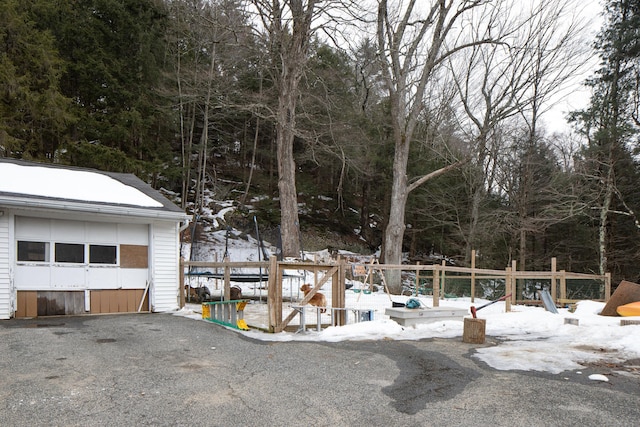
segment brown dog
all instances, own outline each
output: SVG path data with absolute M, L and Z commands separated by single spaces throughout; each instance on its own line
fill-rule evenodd
M 184 285 L 186 296 L 189 301 L 198 302 L 202 302 L 207 301 L 211 299 L 211 295 L 209 290 L 206 286 L 198 287 L 192 287 L 189 285 Z
M 236 285 L 235 285 L 230 288 L 230 299 L 233 300 L 238 300 L 242 299 L 242 291 L 240 287 Z
M 313 297 L 309 300 L 308 304 L 313 305 L 319 307 L 324 307 L 320 310 L 321 314 L 326 312 L 326 298 L 324 294 L 318 292 L 313 295 Z M 300 287 L 300 290 L 304 293 L 305 297 L 311 291 L 313 287 L 309 284 L 305 284 Z

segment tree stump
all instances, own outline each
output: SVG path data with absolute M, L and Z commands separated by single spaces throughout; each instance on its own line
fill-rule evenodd
M 463 342 L 467 343 L 478 344 L 483 344 L 485 341 L 486 319 L 470 318 L 464 318 L 463 337 Z

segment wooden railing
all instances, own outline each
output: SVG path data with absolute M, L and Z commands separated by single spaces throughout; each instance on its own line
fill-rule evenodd
M 599 275 L 567 272 L 563 270 L 557 271 L 555 258 L 552 259 L 550 271 L 517 271 L 515 262 L 503 270 L 482 269 L 473 267 L 459 267 L 443 265 L 396 265 L 371 263 L 352 263 L 340 258 L 329 263 L 280 261 L 273 257 L 267 262 L 230 262 L 180 261 L 180 283 L 184 285 L 185 269 L 193 267 L 222 270 L 224 282 L 224 300 L 230 300 L 230 283 L 232 279 L 232 269 L 257 269 L 264 270 L 268 283 L 267 295 L 269 332 L 281 332 L 297 314 L 295 310 L 283 319 L 282 310 L 282 282 L 287 270 L 310 271 L 314 273 L 313 290 L 298 305 L 305 305 L 324 283 L 332 281 L 332 307 L 337 308 L 333 322 L 337 326 L 345 325 L 345 312 L 339 309 L 345 308 L 346 275 L 348 271 L 357 271 L 364 276 L 363 280 L 373 285 L 373 273 L 378 273 L 384 282 L 384 273 L 389 270 L 401 270 L 415 275 L 415 291 L 418 292 L 422 280 L 431 280 L 433 305 L 437 307 L 447 291 L 447 282 L 468 280 L 471 299 L 473 303 L 479 281 L 486 280 L 504 281 L 504 295 L 511 293 L 512 297 L 506 300 L 506 310 L 510 311 L 512 303 L 535 304 L 538 300 L 517 299 L 517 282 L 530 280 L 549 281 L 549 291 L 554 302 L 558 305 L 565 305 L 574 301 L 567 299 L 567 280 L 586 280 L 600 282 L 600 300 L 608 301 L 611 294 L 611 274 Z M 180 292 L 180 307 L 184 307 L 185 301 L 184 292 Z

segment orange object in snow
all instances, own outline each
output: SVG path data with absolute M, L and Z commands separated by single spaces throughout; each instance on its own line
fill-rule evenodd
M 640 301 L 639 301 L 631 303 L 622 305 L 621 305 L 616 308 L 616 312 L 621 316 L 640 316 Z

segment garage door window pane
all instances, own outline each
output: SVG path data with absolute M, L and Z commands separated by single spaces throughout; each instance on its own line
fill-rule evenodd
M 115 265 L 117 262 L 117 255 L 116 246 L 90 245 L 89 263 L 94 264 L 110 264 Z
M 40 242 L 18 241 L 18 249 L 17 253 L 18 261 L 29 262 L 49 262 L 49 242 Z
M 55 246 L 55 262 L 66 263 L 84 263 L 84 244 L 78 244 L 56 243 Z

